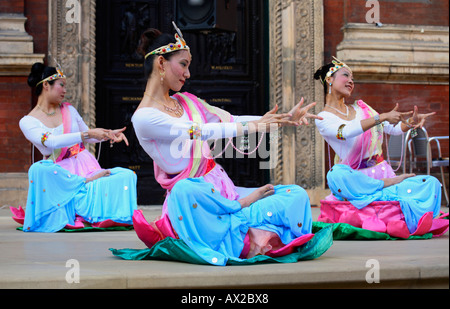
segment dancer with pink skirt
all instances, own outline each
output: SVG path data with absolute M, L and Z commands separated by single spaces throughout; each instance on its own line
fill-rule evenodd
M 137 206 L 136 184 L 137 178 L 133 171 L 122 168 L 102 169 L 96 159 L 85 147 L 85 143 L 98 143 L 109 140 L 110 145 L 124 141 L 128 143 L 122 129 L 118 130 L 108 130 L 99 128 L 89 129 L 75 108 L 67 102 L 63 102 L 66 91 L 66 80 L 64 74 L 60 68 L 48 67 L 40 63 L 35 63 L 28 79 L 28 84 L 35 89 L 38 100 L 36 107 L 27 115 L 21 119 L 19 124 L 24 136 L 44 155 L 44 160 L 34 163 L 29 170 L 29 186 L 26 210 L 12 208 L 15 220 L 24 224 L 24 232 L 57 232 L 64 228 L 79 229 L 87 226 L 97 227 L 128 226 L 132 225 L 132 215 Z
M 441 201 L 441 183 L 433 176 L 417 176 L 413 174 L 396 175 L 389 163 L 383 158 L 383 134 L 400 135 L 410 130 L 423 126 L 427 118 L 436 113 L 419 114 L 416 106 L 414 111 L 403 113 L 398 111 L 398 104 L 391 112 L 379 114 L 361 99 L 353 104 L 346 104 L 345 99 L 350 97 L 355 87 L 351 68 L 336 58 L 331 63 L 324 66 L 316 72 L 315 78 L 323 83 L 326 99 L 325 109 L 319 115 L 323 120 L 315 120 L 320 133 L 328 144 L 336 152 L 335 165 L 327 175 L 328 184 L 332 192 L 321 204 L 321 214 L 318 221 L 333 223 L 348 223 L 354 226 L 385 233 L 395 237 L 407 238 L 411 235 L 421 235 L 432 232 L 436 235 L 442 235 L 448 228 L 448 220 L 433 219 L 439 217 Z
M 142 35 L 140 50 L 145 59 L 144 68 L 148 79 L 143 99 L 132 118 L 134 129 L 142 147 L 153 160 L 156 180 L 167 192 L 162 214 L 159 220 L 149 223 L 138 210 L 133 219 L 137 235 L 149 248 L 168 237 L 180 239 L 208 264 L 220 266 L 226 265 L 229 259 L 248 259 L 258 255 L 281 256 L 290 253 L 313 238 L 310 202 L 305 190 L 295 185 L 266 185 L 260 188 L 242 188 L 236 187 L 223 168 L 215 162 L 207 141 L 247 135 L 258 132 L 269 132 L 274 126 L 277 130 L 280 126 L 297 126 L 304 123 L 307 118 L 319 118 L 307 112 L 315 103 L 302 108 L 302 101 L 288 114 L 277 114 L 277 107 L 263 116 L 233 116 L 224 110 L 214 107 L 192 94 L 179 92 L 190 75 L 189 68 L 192 58 L 189 48 L 175 24 L 176 36 L 164 34 L 155 29 L 148 30 Z M 168 95 L 171 90 L 177 94 Z

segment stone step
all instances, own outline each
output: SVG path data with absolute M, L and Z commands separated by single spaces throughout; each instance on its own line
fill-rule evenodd
M 27 173 L 0 173 L 0 207 L 5 206 L 13 206 L 17 207 L 19 205 L 25 206 L 26 204 L 28 189 L 28 178 Z

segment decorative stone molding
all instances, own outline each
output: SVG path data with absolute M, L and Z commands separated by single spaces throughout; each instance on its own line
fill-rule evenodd
M 323 2 L 315 0 L 300 1 L 284 0 L 269 1 L 270 21 L 270 72 L 274 72 L 270 78 L 271 105 L 272 109 L 277 103 L 283 112 L 287 112 L 304 97 L 306 104 L 317 102 L 317 107 L 311 112 L 316 113 L 322 109 L 324 100 L 322 88 L 313 78 L 315 70 L 323 65 Z M 272 149 L 272 156 L 277 156 L 277 164 L 271 175 L 274 184 L 290 184 L 295 183 L 306 189 L 324 189 L 324 171 L 323 167 L 324 155 L 323 141 L 314 124 L 309 126 L 303 126 L 297 129 L 289 128 L 283 128 L 278 149 Z
M 27 18 L 20 14 L 8 14 L 0 13 L 0 76 L 26 76 L 29 74 L 32 64 L 40 61 L 42 62 L 45 55 L 41 54 L 34 54 L 33 43 L 33 38 L 25 30 L 25 23 Z
M 62 67 L 67 78 L 67 89 L 66 100 L 72 104 L 79 112 L 89 127 L 95 127 L 96 120 L 95 105 L 95 52 L 96 40 L 95 36 L 96 4 L 96 0 L 83 0 L 71 1 L 73 6 L 66 6 L 69 2 L 66 0 L 54 0 L 48 1 L 49 9 L 49 64 L 54 65 L 58 62 Z M 75 18 L 71 15 L 71 10 L 80 10 L 74 12 L 80 15 Z
M 378 27 L 372 24 L 350 23 L 343 27 L 344 38 L 337 48 L 337 57 L 348 64 L 352 68 L 355 78 L 359 82 L 371 82 L 421 84 L 449 84 L 449 27 L 439 26 L 399 25 L 385 25 Z

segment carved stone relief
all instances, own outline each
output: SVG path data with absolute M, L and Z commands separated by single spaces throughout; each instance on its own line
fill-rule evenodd
M 95 0 L 53 0 L 48 2 L 49 8 L 49 54 L 48 65 L 56 65 L 57 61 L 62 67 L 67 78 L 67 89 L 66 100 L 72 104 L 77 109 L 84 120 L 89 127 L 95 127 L 95 43 L 95 12 L 96 4 Z
M 321 0 L 296 1 L 282 0 L 270 1 L 271 18 L 270 22 L 271 50 L 270 62 L 271 80 L 271 101 L 272 107 L 278 104 L 283 111 L 287 112 L 304 97 L 306 104 L 317 102 L 317 107 L 311 112 L 316 113 L 322 109 L 324 100 L 321 88 L 313 78 L 315 70 L 322 65 L 323 57 L 323 22 L 322 18 L 323 4 Z M 272 172 L 272 178 L 275 184 L 295 183 L 309 190 L 320 189 L 324 188 L 323 151 L 323 141 L 314 124 L 296 129 L 284 128 L 278 148 L 272 155 L 277 156 L 277 166 Z

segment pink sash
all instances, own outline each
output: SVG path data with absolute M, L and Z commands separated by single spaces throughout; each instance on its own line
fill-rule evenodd
M 76 155 L 86 149 L 83 143 L 81 143 L 70 147 L 64 147 L 58 150 L 60 152 L 55 161 L 56 162 L 60 162 L 65 159 L 73 156 Z M 71 115 L 69 107 L 71 104 L 67 102 L 63 102 L 60 107 L 62 116 L 63 124 L 63 134 L 66 134 L 71 133 L 72 122 Z
M 195 140 L 190 152 L 190 160 L 187 168 L 174 177 L 172 177 L 165 172 L 154 162 L 154 171 L 156 180 L 161 186 L 163 188 L 170 191 L 177 182 L 183 179 L 194 177 L 200 177 L 206 174 L 208 160 L 204 154 L 211 153 L 207 144 L 200 140 Z M 190 121 L 192 121 L 200 125 L 207 122 L 206 117 L 207 112 L 217 115 L 222 122 L 228 122 L 232 121 L 231 115 L 227 113 L 222 113 L 190 93 L 177 93 L 174 96 L 182 106 L 187 113 Z
M 155 177 L 157 181 L 162 187 L 170 192 L 175 184 L 179 181 L 191 177 L 200 177 L 205 175 L 209 170 L 216 165 L 204 155 L 211 153 L 208 144 L 200 140 L 195 140 L 191 149 L 190 155 L 191 155 L 188 167 L 176 176 L 169 175 L 164 171 L 154 162 L 154 167 Z M 163 215 L 152 223 L 147 222 L 141 210 L 135 210 L 133 217 L 133 225 L 138 237 L 142 241 L 150 248 L 159 241 L 168 237 L 178 238 L 172 227 L 167 211 L 164 210 L 166 202 L 163 207 Z M 188 93 L 178 94 L 173 95 L 180 103 L 188 115 L 190 121 L 194 122 L 200 125 L 207 122 L 206 113 L 208 112 L 217 116 L 223 122 L 231 122 L 233 118 L 230 114 L 224 111 L 216 109 L 193 95 Z
M 62 116 L 63 124 L 63 134 L 66 134 L 71 132 L 71 117 L 69 108 L 70 104 L 71 103 L 65 102 L 63 102 L 60 107 Z M 56 157 L 56 162 L 59 162 L 65 158 L 68 148 L 68 147 L 60 148 L 61 152 L 57 158 Z
M 354 144 L 354 145 L 350 152 L 346 158 L 342 160 L 342 163 L 347 165 L 356 170 L 360 168 L 360 165 L 363 159 L 364 154 L 366 150 L 372 149 L 377 146 L 372 144 L 376 126 L 362 134 Z M 372 117 L 377 113 L 369 107 L 366 103 L 359 99 L 356 104 L 361 108 L 363 115 L 363 119 L 367 119 Z M 380 137 L 378 137 L 376 142 L 379 142 Z M 381 143 L 383 142 L 381 139 Z M 368 158 L 369 160 L 372 158 Z

